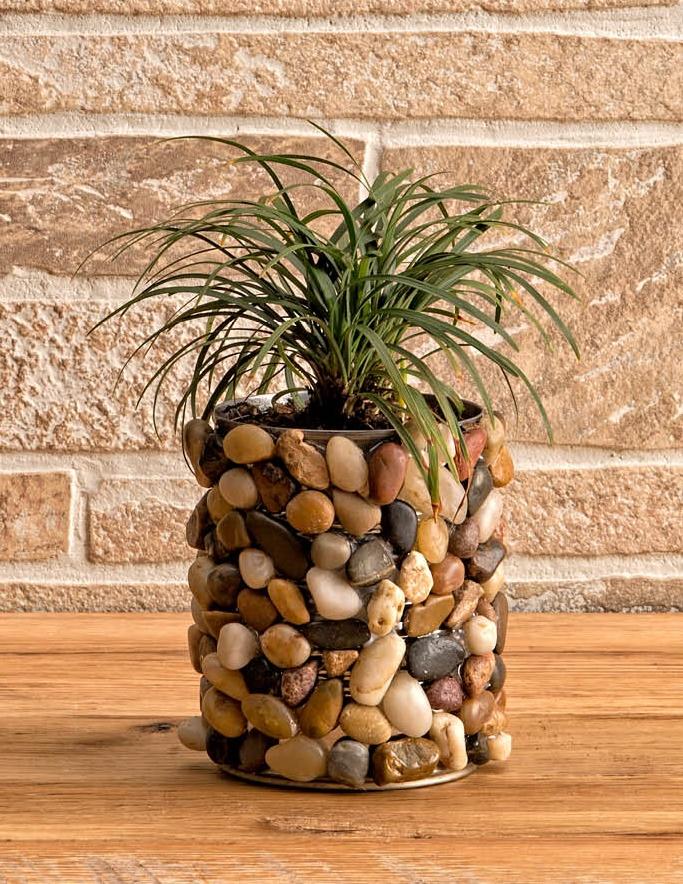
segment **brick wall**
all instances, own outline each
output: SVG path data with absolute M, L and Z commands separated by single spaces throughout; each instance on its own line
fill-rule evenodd
M 453 179 L 481 182 L 496 193 L 547 201 L 518 213 L 582 270 L 582 303 L 565 308 L 579 339 L 584 359 L 578 364 L 562 349 L 549 356 L 524 325 L 514 329 L 522 363 L 542 391 L 558 440 L 550 449 L 531 410 L 512 429 L 519 478 L 506 490 L 511 589 L 522 608 L 573 610 L 683 607 L 683 373 L 681 359 L 683 233 L 681 227 L 683 112 L 682 7 L 655 0 L 159 0 L 0 0 L 0 323 L 3 345 L 0 349 L 0 609 L 123 610 L 184 608 L 184 521 L 197 496 L 168 425 L 178 379 L 173 380 L 162 402 L 161 438 L 152 429 L 149 404 L 133 408 L 145 368 L 136 362 L 114 391 L 117 370 L 133 344 L 163 316 L 166 306 L 86 336 L 93 323 L 128 293 L 140 254 L 120 266 L 94 260 L 76 280 L 71 274 L 92 247 L 117 231 L 151 221 L 187 199 L 258 194 L 264 178 L 226 165 L 222 150 L 193 143 L 159 143 L 159 137 L 198 132 L 240 137 L 258 150 L 329 150 L 304 121 L 312 116 L 348 139 L 370 172 L 411 166 L 418 172 L 447 170 Z

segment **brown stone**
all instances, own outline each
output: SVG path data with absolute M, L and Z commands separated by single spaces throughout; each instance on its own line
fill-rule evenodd
M 514 464 L 509 449 L 504 445 L 497 457 L 489 467 L 494 487 L 503 487 L 509 484 L 514 477 Z
M 426 687 L 425 692 L 432 708 L 436 710 L 441 710 L 449 712 L 456 712 L 460 709 L 465 697 L 460 680 L 456 676 L 450 675 L 446 675 L 436 680 Z
M 463 685 L 469 696 L 476 696 L 482 693 L 486 688 L 492 676 L 496 663 L 494 653 L 490 652 L 483 655 L 472 655 L 467 658 L 463 664 L 461 675 Z
M 183 425 L 183 442 L 184 450 L 198 483 L 203 487 L 209 488 L 212 484 L 211 480 L 203 473 L 199 464 L 207 440 L 212 434 L 211 425 L 206 421 L 199 419 L 192 419 Z
M 211 568 L 206 579 L 206 589 L 209 596 L 219 606 L 229 608 L 234 604 L 241 583 L 239 571 L 235 566 L 229 563 L 222 563 Z
M 452 595 L 441 595 L 439 596 L 431 596 L 423 603 L 410 606 L 404 618 L 404 625 L 409 636 L 416 636 L 425 635 L 437 629 L 444 621 L 452 610 L 454 605 L 454 599 Z
M 268 694 L 251 694 L 242 701 L 241 709 L 244 715 L 251 725 L 268 736 L 278 739 L 286 739 L 295 735 L 298 729 L 296 718 L 286 704 L 281 700 Z
M 497 623 L 498 617 L 495 610 L 490 601 L 483 596 L 479 601 L 475 613 L 493 621 L 493 622 Z
M 310 622 L 310 614 L 305 603 L 304 597 L 298 586 L 293 581 L 277 578 L 273 578 L 268 584 L 268 595 L 283 619 L 295 625 L 301 625 Z
M 271 461 L 267 461 L 262 463 L 256 464 L 252 467 L 252 476 L 264 506 L 272 513 L 278 513 L 284 510 L 296 490 L 296 485 L 282 467 Z
M 186 524 L 186 532 L 185 530 L 187 544 L 194 549 L 202 551 L 205 549 L 205 538 L 207 534 L 211 529 L 213 525 L 208 509 L 208 492 L 198 502 L 192 512 Z
M 335 516 L 334 508 L 329 498 L 320 491 L 312 490 L 303 491 L 292 498 L 286 506 L 286 519 L 295 530 L 305 534 L 320 534 L 325 532 L 332 526 Z
M 245 548 L 250 546 L 251 542 L 249 534 L 247 530 L 243 516 L 238 511 L 231 511 L 225 515 L 216 527 L 215 531 L 217 540 L 221 543 L 226 550 L 231 551 Z
M 334 508 L 339 522 L 346 531 L 358 537 L 370 531 L 380 523 L 381 511 L 379 507 L 366 501 L 358 495 L 333 489 L 333 496 Z
M 249 694 L 242 672 L 238 670 L 228 670 L 222 666 L 216 653 L 211 653 L 203 656 L 201 663 L 202 673 L 207 680 L 222 693 L 239 701 L 243 700 Z
M 358 658 L 359 654 L 358 650 L 332 650 L 323 652 L 323 662 L 326 672 L 329 677 L 335 677 L 343 674 L 348 671 Z
M 496 615 L 497 631 L 497 641 L 494 651 L 499 654 L 502 654 L 505 647 L 508 624 L 509 603 L 504 592 L 499 591 L 496 595 L 491 603 Z
M 261 647 L 264 654 L 273 665 L 279 668 L 292 668 L 300 666 L 310 657 L 311 647 L 307 639 L 292 626 L 288 624 L 276 624 L 265 631 L 261 637 Z
M 476 551 L 479 544 L 480 534 L 478 523 L 473 518 L 468 518 L 459 525 L 451 526 L 449 536 L 449 553 L 462 559 L 471 557 Z
M 497 539 L 494 537 L 480 545 L 475 553 L 467 562 L 466 567 L 467 577 L 482 583 L 488 581 L 493 575 L 502 561 L 506 554 L 506 547 Z
M 299 724 L 302 732 L 307 736 L 318 739 L 328 734 L 336 726 L 342 709 L 343 697 L 343 685 L 339 679 L 327 679 L 319 682 L 317 686 L 299 713 Z
M 379 505 L 384 505 L 394 502 L 404 482 L 408 461 L 408 455 L 401 445 L 394 443 L 388 442 L 380 445 L 373 451 L 368 461 L 369 475 L 369 493 L 372 500 Z
M 260 591 L 247 588 L 241 590 L 237 598 L 237 606 L 244 622 L 259 632 L 263 632 L 277 620 L 278 612 L 269 597 Z
M 390 783 L 404 782 L 419 779 L 432 773 L 438 764 L 439 758 L 439 751 L 434 741 L 419 737 L 417 738 L 407 738 L 386 742 L 376 748 L 372 758 L 373 774 L 375 782 L 379 785 L 386 785 Z
M 272 558 L 276 571 L 284 576 L 298 581 L 303 578 L 309 566 L 309 562 L 301 542 L 289 528 L 277 520 L 257 511 L 249 511 L 247 515 L 246 522 L 248 529 L 256 544 Z
M 304 441 L 304 433 L 300 430 L 286 430 L 277 438 L 276 449 L 278 457 L 282 460 L 290 474 L 301 484 L 313 489 L 322 490 L 328 488 L 330 483 L 328 469 L 324 455 L 312 445 Z
M 362 743 L 370 745 L 377 745 L 388 741 L 392 734 L 392 726 L 382 711 L 377 706 L 367 706 L 355 703 L 349 703 L 343 707 L 339 722 L 340 726 L 346 735 Z
M 464 725 L 466 734 L 473 734 L 478 732 L 486 721 L 490 718 L 495 706 L 494 698 L 492 693 L 484 690 L 481 694 L 465 699 L 460 709 L 458 714 Z
M 226 737 L 239 737 L 246 729 L 246 720 L 239 702 L 223 694 L 213 686 L 203 695 L 201 707 L 203 716 L 211 727 Z
M 445 624 L 452 629 L 461 627 L 472 615 L 476 609 L 479 600 L 482 596 L 483 592 L 480 585 L 470 580 L 466 580 L 462 587 L 455 595 L 455 606 Z
M 0 561 L 14 562 L 47 560 L 68 552 L 71 502 L 71 482 L 68 473 L 44 472 L 40 473 L 12 473 L 0 475 Z
M 449 553 L 441 563 L 435 564 L 430 567 L 434 583 L 432 589 L 432 594 L 439 595 L 451 594 L 462 586 L 465 578 L 465 567 L 461 559 Z
M 318 673 L 318 661 L 310 660 L 298 668 L 285 670 L 282 675 L 281 684 L 281 692 L 283 700 L 291 707 L 295 707 L 302 703 L 309 695 L 316 684 Z
M 227 458 L 237 464 L 250 464 L 271 459 L 275 452 L 275 444 L 269 433 L 265 429 L 254 424 L 244 423 L 236 426 L 228 431 L 223 441 L 223 448 Z
M 231 511 L 233 507 L 222 497 L 218 486 L 213 486 L 208 492 L 206 500 L 207 508 L 210 517 L 213 522 L 217 524 L 227 513 Z
M 464 438 L 466 450 L 466 454 L 462 452 L 460 442 L 456 447 L 455 463 L 458 471 L 458 476 L 461 481 L 468 479 L 472 475 L 476 463 L 483 451 L 486 444 L 487 435 L 485 430 L 482 426 L 478 426 L 464 433 Z
M 209 633 L 217 640 L 222 627 L 228 623 L 234 622 L 238 622 L 240 618 L 236 612 L 230 612 L 209 610 L 203 612 L 203 618 Z

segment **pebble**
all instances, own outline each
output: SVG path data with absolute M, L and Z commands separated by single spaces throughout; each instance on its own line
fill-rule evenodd
M 283 468 L 271 461 L 254 464 L 251 473 L 259 495 L 263 504 L 270 513 L 279 513 L 283 511 L 296 490 L 296 485 Z
M 282 675 L 281 686 L 281 694 L 284 701 L 291 707 L 296 707 L 306 700 L 314 688 L 318 677 L 319 666 L 317 660 L 310 660 L 300 667 L 286 670 Z
M 503 509 L 503 496 L 499 491 L 494 489 L 488 496 L 476 513 L 472 517 L 479 527 L 479 536 L 480 544 L 483 544 L 491 538 L 500 521 Z
M 191 663 L 193 667 L 198 673 L 202 672 L 201 664 L 203 659 L 207 654 L 215 652 L 216 648 L 216 643 L 213 638 L 203 633 L 194 622 L 188 629 L 187 633 L 188 643 L 188 649 Z
M 392 680 L 402 661 L 405 653 L 405 644 L 403 639 L 393 631 L 387 635 L 380 637 L 362 649 L 359 658 L 351 670 L 349 688 L 352 699 L 364 705 L 375 706 L 381 702 Z
M 502 592 L 498 592 L 492 601 L 492 606 L 497 616 L 497 641 L 494 649 L 497 654 L 502 654 L 504 650 L 508 624 L 509 606 L 507 596 Z
M 329 487 L 330 481 L 326 460 L 322 453 L 312 445 L 304 441 L 304 433 L 300 430 L 285 430 L 278 438 L 276 446 L 277 455 L 282 460 L 290 474 L 302 485 L 319 490 L 324 490 Z
M 463 456 L 460 445 L 458 445 L 455 460 L 458 471 L 458 478 L 463 481 L 471 476 L 474 466 L 482 453 L 486 444 L 487 436 L 486 430 L 480 425 L 464 433 L 464 438 L 467 454 L 467 456 Z
M 251 474 L 248 470 L 242 467 L 231 468 L 221 476 L 218 487 L 221 495 L 232 507 L 240 509 L 252 509 L 257 505 L 259 498 L 257 487 Z
M 186 539 L 187 543 L 191 548 L 202 551 L 205 549 L 205 540 L 206 534 L 210 531 L 213 524 L 208 510 L 207 497 L 206 493 L 196 505 L 191 514 L 186 525 Z
M 359 787 L 364 785 L 369 769 L 369 750 L 367 746 L 353 740 L 344 739 L 338 742 L 331 748 L 327 762 L 327 775 L 331 780 L 354 787 Z
M 507 761 L 511 755 L 512 747 L 512 738 L 510 734 L 505 732 L 488 736 L 487 740 L 489 759 L 492 761 Z
M 230 430 L 223 439 L 223 449 L 227 458 L 238 464 L 251 464 L 271 459 L 275 453 L 275 445 L 270 435 L 262 428 L 253 424 L 241 424 Z
M 400 556 L 404 555 L 412 549 L 416 540 L 418 520 L 416 511 L 410 504 L 404 501 L 397 500 L 383 507 L 381 513 L 381 528 L 383 536 L 391 545 L 396 553 Z
M 240 573 L 237 567 L 229 563 L 215 565 L 208 572 L 206 579 L 206 586 L 207 592 L 212 600 L 221 607 L 228 608 L 234 606 L 241 583 Z
M 293 580 L 301 580 L 304 576 L 308 567 L 308 560 L 301 543 L 293 533 L 284 525 L 272 518 L 260 512 L 251 510 L 247 515 L 246 520 L 247 528 L 260 548 L 266 552 L 272 558 L 274 566 L 277 572 Z
M 275 570 L 272 558 L 260 549 L 252 548 L 242 549 L 239 555 L 238 562 L 240 574 L 247 586 L 253 589 L 261 589 L 267 586 L 269 582 L 275 575 Z
M 199 686 L 199 693 L 200 707 L 201 705 L 201 701 L 204 695 L 212 686 L 210 681 L 203 675 L 200 679 Z M 212 655 L 206 655 L 205 660 Z
M 420 683 L 405 670 L 401 670 L 394 677 L 382 701 L 382 710 L 389 721 L 400 733 L 413 737 L 423 736 L 430 728 L 432 721 L 432 710 L 428 699 Z
M 213 686 L 203 697 L 201 708 L 203 717 L 211 727 L 226 737 L 239 737 L 246 729 L 246 720 L 239 702 L 223 694 Z
M 298 586 L 292 581 L 280 578 L 272 578 L 268 584 L 268 595 L 283 619 L 295 625 L 301 625 L 310 621 L 310 615 L 302 593 Z
M 484 724 L 490 717 L 493 712 L 495 704 L 493 694 L 488 691 L 485 691 L 476 696 L 466 698 L 461 707 L 458 714 L 463 722 L 466 734 L 471 735 L 479 732 Z
M 505 585 L 505 578 L 504 565 L 501 563 L 489 579 L 480 583 L 484 596 L 488 601 L 492 602 L 496 595 Z
M 468 560 L 466 568 L 468 577 L 483 583 L 489 580 L 493 575 L 505 556 L 506 552 L 505 546 L 501 542 L 494 538 L 480 545 L 474 555 Z
M 453 673 L 464 659 L 466 655 L 463 643 L 457 636 L 450 633 L 441 633 L 420 638 L 411 644 L 408 653 L 408 670 L 412 676 L 421 681 L 431 681 Z
M 309 658 L 311 650 L 310 644 L 306 638 L 292 626 L 288 624 L 276 624 L 265 631 L 261 636 L 261 648 L 266 657 L 276 666 L 280 668 L 292 668 L 300 666 Z
M 360 448 L 350 439 L 341 435 L 331 437 L 327 443 L 325 455 L 331 483 L 336 487 L 346 492 L 359 492 L 368 485 L 368 465 Z
M 494 488 L 503 487 L 510 483 L 514 477 L 514 464 L 508 448 L 504 445 L 495 460 L 491 464 L 489 468 Z
M 299 725 L 302 732 L 307 736 L 318 739 L 326 735 L 336 727 L 342 708 L 344 692 L 342 682 L 338 679 L 327 679 L 318 683 L 310 697 L 299 712 Z
M 311 557 L 315 566 L 327 570 L 337 570 L 342 568 L 350 558 L 352 551 L 351 543 L 345 536 L 331 532 L 326 532 L 318 535 L 314 540 L 311 547 Z
M 240 740 L 235 738 L 229 738 L 222 735 L 212 727 L 208 727 L 206 739 L 206 751 L 209 758 L 212 762 L 218 765 L 227 765 L 232 767 L 238 763 Z
M 221 439 L 213 432 L 207 439 L 200 457 L 199 464 L 200 468 L 213 485 L 219 481 L 221 475 L 233 465 L 225 456 Z
M 479 524 L 471 518 L 467 518 L 461 525 L 451 527 L 449 535 L 449 544 L 448 549 L 449 553 L 462 559 L 469 558 L 475 553 L 479 543 Z
M 486 688 L 489 683 L 495 667 L 495 658 L 492 652 L 481 655 L 473 654 L 466 659 L 463 665 L 461 675 L 463 685 L 469 696 L 476 696 L 482 693 Z
M 430 702 L 431 707 L 436 710 L 442 710 L 448 712 L 457 712 L 460 708 L 465 698 L 461 683 L 457 677 L 452 675 L 446 675 L 434 681 L 427 687 L 425 691 Z
M 475 613 L 488 618 L 496 623 L 498 622 L 498 616 L 492 604 L 486 599 L 482 597 L 479 601 Z
M 232 510 L 231 506 L 222 496 L 218 486 L 213 486 L 208 492 L 206 502 L 209 515 L 212 521 L 217 524 L 226 514 Z
M 466 518 L 468 511 L 468 504 L 465 491 L 461 483 L 444 467 L 439 467 L 440 516 L 452 523 L 462 523 Z
M 456 716 L 444 711 L 434 712 L 432 723 L 429 732 L 429 736 L 438 746 L 441 764 L 449 770 L 462 770 L 468 765 L 468 759 L 464 727 L 462 721 Z
M 306 583 L 315 603 L 317 610 L 321 617 L 331 620 L 342 620 L 354 617 L 360 610 L 362 606 L 362 599 L 356 590 L 337 572 L 314 567 L 306 573 Z
M 408 738 L 387 742 L 377 747 L 372 756 L 373 775 L 375 782 L 379 785 L 386 785 L 393 783 L 412 781 L 430 775 L 435 769 L 439 761 L 439 750 L 436 744 L 431 740 L 423 738 Z
M 468 513 L 470 517 L 477 513 L 484 502 L 488 497 L 493 487 L 491 475 L 486 465 L 480 460 L 476 465 L 472 476 L 468 484 L 467 496 L 468 500 Z
M 363 587 L 371 586 L 393 575 L 395 571 L 395 563 L 389 546 L 383 540 L 373 539 L 360 545 L 349 558 L 346 569 L 347 575 L 352 585 Z
M 495 667 L 490 680 L 490 690 L 495 694 L 502 690 L 504 686 L 506 678 L 506 667 L 503 657 L 498 654 L 495 654 Z
M 399 493 L 399 498 L 407 502 L 416 510 L 420 513 L 432 513 L 432 508 L 431 497 L 428 490 L 427 485 L 420 469 L 415 460 L 411 457 L 408 462 L 404 482 Z
M 333 494 L 334 507 L 338 521 L 347 532 L 355 536 L 362 536 L 379 525 L 381 517 L 381 511 L 379 507 L 365 500 L 358 495 L 334 489 Z
M 404 483 L 409 457 L 406 451 L 401 445 L 391 442 L 381 444 L 372 451 L 368 461 L 368 478 L 370 498 L 377 504 L 382 506 L 393 503 L 398 495 Z
M 251 773 L 257 773 L 267 766 L 265 758 L 267 750 L 274 744 L 274 740 L 253 727 L 244 738 L 239 747 L 239 760 L 238 765 L 241 770 Z
M 278 614 L 277 610 L 268 597 L 262 593 L 254 590 L 244 588 L 239 594 L 237 600 L 237 607 L 244 623 L 260 633 L 264 631 L 278 619 Z
M 237 511 L 231 511 L 224 516 L 216 527 L 215 531 L 217 539 L 228 552 L 235 550 L 244 548 L 249 546 L 251 542 L 245 523 L 243 516 Z
M 297 734 L 298 726 L 296 718 L 292 712 L 282 700 L 268 694 L 258 694 L 254 693 L 245 698 L 241 704 L 243 714 L 252 726 L 267 736 L 277 739 L 287 739 Z
M 481 726 L 481 733 L 487 736 L 493 735 L 502 732 L 507 725 L 507 717 L 504 711 L 496 705 L 489 719 Z
M 455 593 L 455 606 L 448 619 L 446 625 L 452 629 L 458 628 L 471 618 L 475 611 L 478 603 L 482 595 L 482 589 L 475 581 L 466 580 L 460 590 Z
M 485 764 L 489 761 L 489 749 L 487 736 L 479 733 L 467 738 L 466 742 L 468 753 L 468 758 L 469 762 L 478 766 Z
M 335 621 L 318 620 L 303 626 L 302 631 L 312 644 L 324 650 L 339 650 L 360 649 L 370 638 L 370 632 L 367 623 L 359 619 L 348 619 Z
M 359 653 L 357 650 L 333 650 L 331 651 L 324 651 L 322 655 L 324 667 L 328 677 L 334 677 L 344 674 L 353 664 L 358 659 Z
M 371 745 L 377 745 L 390 739 L 392 732 L 392 725 L 378 706 L 367 706 L 355 703 L 349 703 L 343 707 L 339 721 L 340 727 L 346 735 L 361 743 Z
M 332 503 L 328 497 L 320 491 L 312 490 L 305 490 L 294 496 L 286 506 L 286 519 L 295 530 L 305 534 L 320 534 L 326 532 L 333 524 L 335 516 L 335 511 Z
M 487 618 L 476 615 L 465 623 L 463 628 L 465 641 L 466 646 L 470 654 L 474 654 L 481 655 L 493 651 L 496 646 L 497 636 L 497 631 L 496 624 Z
M 324 776 L 327 768 L 327 754 L 325 749 L 319 742 L 304 735 L 298 735 L 293 738 L 272 747 L 266 753 L 266 761 L 271 770 L 292 781 L 309 782 Z
M 213 600 L 207 588 L 207 578 L 212 569 L 216 566 L 214 561 L 211 557 L 200 553 L 189 567 L 187 577 L 189 587 L 194 597 L 202 609 L 205 610 L 211 605 Z M 239 584 L 239 574 L 238 576 L 238 586 Z
M 240 623 L 228 623 L 222 629 L 219 636 L 217 647 L 218 658 L 222 666 L 227 669 L 234 670 L 242 669 L 258 652 L 258 642 L 255 634 L 252 630 Z
M 448 551 L 449 532 L 445 521 L 439 517 L 425 517 L 418 523 L 417 540 L 417 548 L 431 564 L 436 564 L 442 562 Z
M 180 722 L 177 729 L 178 740 L 187 748 L 196 751 L 206 751 L 207 725 L 204 719 L 200 716 L 194 716 Z
M 486 430 L 487 436 L 487 441 L 482 453 L 485 463 L 488 465 L 493 463 L 497 457 L 505 443 L 505 424 L 501 415 L 494 412 L 492 416 L 485 412 L 480 423 L 481 427 Z
M 211 684 L 224 694 L 236 700 L 240 701 L 250 693 L 241 670 L 229 670 L 221 666 L 217 653 L 212 653 L 205 656 L 202 661 L 202 672 Z
M 427 635 L 440 627 L 455 605 L 453 595 L 431 596 L 422 603 L 410 606 L 404 621 L 406 632 L 411 637 Z
M 204 474 L 199 465 L 200 458 L 207 440 L 212 434 L 212 429 L 209 423 L 200 419 L 192 419 L 183 426 L 183 447 L 198 483 L 204 487 L 209 487 L 213 484 L 210 479 Z
M 406 600 L 412 603 L 418 603 L 424 601 L 432 590 L 433 584 L 433 577 L 427 560 L 421 552 L 413 550 L 405 557 L 399 572 L 398 584 L 404 593 Z
M 210 634 L 210 632 L 204 614 L 205 613 L 197 599 L 193 596 L 190 609 L 193 620 L 202 633 Z
M 465 566 L 461 559 L 451 554 L 447 554 L 443 561 L 437 564 L 432 565 L 430 569 L 432 574 L 433 582 L 432 593 L 436 595 L 444 595 L 451 594 L 457 590 L 463 585 L 465 574 Z
M 405 596 L 402 590 L 390 580 L 384 579 L 377 586 L 367 604 L 368 627 L 374 635 L 382 636 L 388 634 L 400 622 L 405 606 Z

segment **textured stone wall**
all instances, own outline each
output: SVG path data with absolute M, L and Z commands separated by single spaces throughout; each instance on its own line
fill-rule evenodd
M 262 176 L 226 164 L 226 151 L 197 142 L 160 142 L 160 137 L 193 132 L 237 136 L 259 150 L 333 150 L 313 134 L 305 118 L 316 118 L 350 141 L 371 174 L 382 168 L 445 171 L 454 179 L 480 182 L 499 195 L 544 200 L 518 213 L 582 271 L 580 304 L 563 305 L 584 354 L 579 364 L 562 348 L 549 355 L 524 324 L 514 328 L 521 361 L 541 390 L 557 435 L 552 448 L 528 405 L 512 431 L 519 476 L 506 491 L 511 590 L 518 606 L 533 610 L 610 610 L 683 607 L 683 339 L 683 234 L 681 227 L 683 116 L 682 9 L 667 0 L 170 0 L 0 0 L 0 303 L 2 407 L 0 411 L 0 609 L 126 610 L 182 608 L 186 606 L 184 521 L 197 495 L 168 426 L 179 379 L 174 377 L 161 403 L 161 437 L 155 436 L 148 403 L 134 410 L 145 367 L 137 361 L 114 390 L 118 368 L 132 346 L 172 308 L 165 305 L 86 335 L 93 324 L 127 293 L 144 257 L 135 253 L 122 265 L 96 259 L 76 279 L 71 275 L 91 249 L 112 234 L 160 218 L 186 199 L 257 194 L 267 184 Z

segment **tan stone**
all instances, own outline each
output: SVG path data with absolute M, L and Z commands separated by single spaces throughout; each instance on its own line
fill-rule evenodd
M 274 578 L 268 584 L 268 594 L 272 602 L 279 612 L 283 619 L 296 625 L 301 625 L 310 621 L 310 614 L 306 606 L 303 594 L 295 582 L 286 579 Z
M 356 650 L 332 650 L 330 651 L 323 651 L 322 657 L 324 666 L 328 677 L 333 677 L 341 675 L 346 672 L 359 657 L 359 652 Z
M 203 674 L 211 683 L 215 687 L 224 694 L 236 700 L 241 701 L 248 696 L 249 692 L 242 674 L 239 670 L 228 670 L 221 665 L 217 653 L 211 653 L 202 657 L 201 668 Z
M 382 711 L 377 706 L 367 706 L 355 703 L 348 703 L 343 709 L 340 719 L 340 726 L 346 735 L 365 744 L 376 745 L 385 742 L 391 737 L 392 731 L 391 725 Z
M 41 473 L 7 473 L 0 475 L 0 561 L 44 561 L 68 552 L 71 502 L 71 482 L 68 473 L 45 472 Z M 184 536 L 184 526 L 180 525 L 180 534 Z
M 298 714 L 301 731 L 307 736 L 314 738 L 320 738 L 326 735 L 336 727 L 342 708 L 344 692 L 341 680 L 336 678 L 323 680 L 318 684 L 309 698 Z
M 220 733 L 227 737 L 238 737 L 246 730 L 246 719 L 241 709 L 239 702 L 223 694 L 212 686 L 202 698 L 202 714 L 209 724 Z
M 454 595 L 431 595 L 424 603 L 410 606 L 404 620 L 407 635 L 414 636 L 426 635 L 439 627 L 454 608 Z

